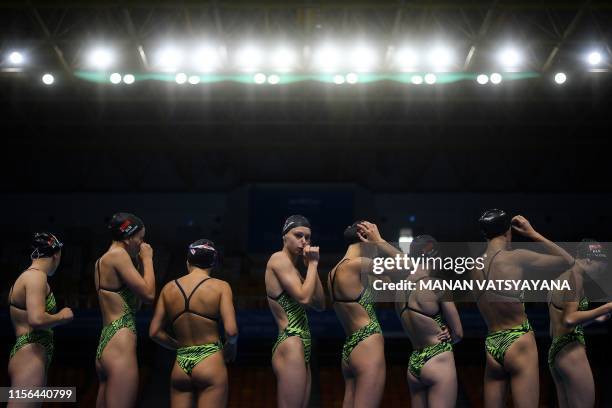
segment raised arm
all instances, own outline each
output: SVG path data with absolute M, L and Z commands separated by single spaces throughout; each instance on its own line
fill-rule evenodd
M 222 288 L 220 303 L 220 314 L 223 322 L 225 335 L 224 354 L 225 361 L 233 361 L 235 358 L 237 349 L 238 331 L 232 291 L 230 285 L 224 282 Z
M 151 339 L 163 347 L 172 350 L 176 350 L 178 347 L 178 341 L 168 334 L 164 329 L 168 322 L 168 318 L 166 310 L 167 284 L 162 290 L 158 299 L 149 329 L 149 335 Z
M 533 251 L 523 250 L 517 250 L 517 254 L 521 254 L 521 260 L 526 267 L 553 269 L 556 268 L 562 268 L 570 266 L 574 263 L 574 258 L 566 251 L 558 245 L 549 240 L 539 233 L 532 227 L 527 219 L 520 214 L 512 218 L 512 229 L 522 235 L 532 240 L 532 241 L 541 243 L 549 254 L 541 254 Z
M 292 297 L 302 305 L 310 305 L 314 296 L 318 278 L 319 247 L 306 246 L 303 251 L 305 260 L 307 264 L 307 270 L 306 277 L 302 283 L 297 273 L 295 273 L 295 267 L 287 257 L 280 254 L 274 256 L 270 261 L 271 268 L 283 289 Z
M 594 309 L 583 311 L 578 310 L 579 302 L 565 302 L 563 310 L 563 325 L 568 328 L 572 328 L 578 325 L 586 325 L 594 322 L 595 321 L 602 321 L 607 320 L 612 312 L 612 301 Z
M 380 233 L 376 224 L 371 223 L 367 221 L 364 221 L 358 224 L 358 234 L 363 242 L 368 242 L 376 244 L 377 248 L 383 252 L 387 256 L 403 255 L 403 252 L 387 242 L 387 241 L 383 239 Z
M 47 285 L 46 280 L 42 273 L 38 272 L 25 277 L 25 283 L 26 305 L 28 324 L 34 329 L 47 329 L 70 322 L 73 318 L 73 314 L 70 308 L 64 308 L 55 314 L 50 314 L 46 312 L 46 293 Z
M 150 245 L 146 243 L 142 243 L 140 247 L 140 251 L 139 255 L 143 266 L 144 271 L 142 277 L 134 266 L 131 259 L 126 251 L 118 251 L 113 254 L 109 261 L 118 273 L 123 282 L 145 303 L 153 303 L 155 296 L 155 278 L 152 259 L 153 255 L 153 251 Z
M 459 342 L 463 336 L 463 330 L 459 314 L 455 305 L 453 302 L 440 302 L 440 307 L 445 321 L 449 330 L 451 337 L 452 342 L 455 343 Z

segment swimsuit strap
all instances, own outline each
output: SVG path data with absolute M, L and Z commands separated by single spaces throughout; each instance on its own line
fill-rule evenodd
M 503 249 L 499 249 L 492 257 L 487 268 L 487 270 L 485 274 L 485 280 L 488 281 L 489 279 L 490 270 L 493 262 L 495 258 L 502 250 Z
M 95 264 L 95 269 L 98 279 L 98 291 L 103 290 L 111 292 L 118 293 L 125 289 L 125 284 L 123 284 L 118 288 L 114 289 L 112 288 L 102 287 L 101 282 L 101 276 L 99 264 L 100 264 L 101 258 L 98 258 L 98 259 Z
M 172 321 L 173 324 L 182 314 L 187 313 L 194 314 L 208 319 L 217 322 L 218 318 L 207 315 L 190 309 L 189 304 L 192 297 L 199 287 L 205 282 L 212 277 L 206 277 L 199 282 L 194 288 L 188 297 L 183 288 L 178 281 L 178 279 L 173 280 L 179 289 L 184 299 L 185 305 L 184 310 L 180 312 L 176 315 Z
M 340 262 L 332 272 L 331 281 L 331 287 L 330 294 L 333 302 L 346 303 L 359 303 L 362 298 L 366 288 L 364 286 L 356 299 L 339 299 L 334 296 L 334 284 L 338 269 L 339 269 L 340 265 L 346 261 L 348 261 L 351 259 L 345 258 Z
M 509 294 L 495 289 L 488 291 L 501 296 L 518 300 L 522 302 L 523 296 L 522 292 L 516 295 Z M 485 282 L 489 281 L 490 272 L 493 262 L 495 258 L 503 249 L 499 249 L 491 258 L 485 274 Z M 477 301 L 479 300 L 484 292 L 480 292 L 477 296 Z
M 439 311 L 440 310 L 432 315 L 430 315 L 420 310 L 413 308 L 409 306 L 410 296 L 412 295 L 413 291 L 411 291 L 408 296 L 408 298 L 404 305 L 404 306 L 400 312 L 400 316 L 407 310 L 408 310 L 412 311 L 429 318 L 437 322 L 436 316 L 437 318 L 439 315 Z M 429 277 L 427 276 L 423 276 L 414 281 L 415 283 L 423 279 Z
M 282 296 L 285 292 L 283 289 L 279 295 L 275 297 L 271 296 L 268 294 L 266 294 L 267 297 L 275 301 L 278 301 Z

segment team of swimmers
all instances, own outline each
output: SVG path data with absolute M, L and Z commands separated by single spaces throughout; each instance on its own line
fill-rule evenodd
M 611 318 L 612 302 L 590 310 L 584 292 L 584 277 L 607 268 L 607 255 L 599 243 L 589 240 L 581 242 L 575 257 L 534 230 L 523 216 L 510 217 L 504 210 L 487 210 L 478 221 L 487 240 L 484 268 L 471 271 L 475 279 L 520 279 L 529 267 L 560 271 L 576 285 L 571 299 L 562 293 L 551 293 L 549 302 L 551 346 L 547 356 L 560 407 L 593 407 L 595 393 L 592 373 L 586 356 L 583 325 Z M 212 241 L 201 239 L 188 246 L 185 275 L 166 284 L 159 294 L 148 333 L 159 345 L 177 352 L 171 375 L 171 406 L 176 407 L 225 407 L 228 396 L 228 378 L 225 364 L 235 358 L 238 333 L 231 287 L 224 281 L 211 277 L 211 270 L 219 264 L 220 254 Z M 144 241 L 145 227 L 142 220 L 130 213 L 115 213 L 108 226 L 112 239 L 110 247 L 95 263 L 95 283 L 103 321 L 95 362 L 99 383 L 96 407 L 134 407 L 139 384 L 135 314 L 141 303 L 154 303 L 156 290 L 152 247 Z M 311 225 L 305 217 L 293 214 L 282 227 L 283 248 L 271 256 L 265 269 L 265 285 L 268 303 L 280 333 L 272 349 L 272 367 L 277 380 L 277 406 L 282 407 L 308 407 L 311 387 L 311 338 L 306 307 L 319 311 L 325 308 L 325 291 L 318 272 L 319 248 L 311 245 Z M 346 334 L 340 358 L 345 385 L 343 407 L 379 407 L 385 383 L 384 341 L 370 288 L 361 276 L 371 265 L 373 256 L 362 243 L 369 243 L 378 253 L 393 256 L 402 253 L 382 238 L 375 224 L 361 220 L 345 229 L 346 253 L 328 274 L 327 289 L 335 312 Z M 17 340 L 10 354 L 8 369 L 12 388 L 42 387 L 46 385 L 46 374 L 53 355 L 53 327 L 71 322 L 73 315 L 68 307 L 59 311 L 46 278 L 54 274 L 60 262 L 62 242 L 50 232 L 34 234 L 30 266 L 18 276 L 9 293 L 10 314 Z M 417 290 L 397 295 L 396 310 L 413 349 L 406 374 L 413 407 L 455 407 L 458 385 L 452 346 L 464 336 L 459 314 L 455 305 L 433 290 Z M 478 294 L 477 305 L 487 325 L 484 401 L 486 407 L 504 407 L 508 388 L 516 407 L 537 407 L 539 398 L 538 353 L 534 336 L 519 293 L 488 291 Z M 436 257 L 441 249 L 434 237 L 421 235 L 411 243 L 410 255 Z M 547 254 L 511 248 L 512 232 L 542 244 Z M 406 278 L 412 281 L 435 279 L 433 271 L 419 266 Z

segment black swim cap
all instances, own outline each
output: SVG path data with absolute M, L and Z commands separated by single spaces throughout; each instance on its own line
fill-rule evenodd
M 36 232 L 33 237 L 31 247 L 32 248 L 31 259 L 35 259 L 49 257 L 60 251 L 63 245 L 56 236 L 51 233 L 47 232 Z
M 298 227 L 304 227 L 311 228 L 309 220 L 305 217 L 301 215 L 290 215 L 286 220 L 282 229 L 282 234 L 283 236 L 292 229 Z
M 496 209 L 491 209 L 484 212 L 478 221 L 482 232 L 488 240 L 504 234 L 511 227 L 511 218 L 504 210 Z
M 362 241 L 358 234 L 358 224 L 362 223 L 364 221 L 360 220 L 355 222 L 351 225 L 347 227 L 344 231 L 343 235 L 346 243 L 349 245 L 362 242 Z
M 579 244 L 577 248 L 576 255 L 576 259 L 588 259 L 602 261 L 607 261 L 608 257 L 605 249 L 598 241 L 591 239 L 583 239 Z
M 189 264 L 204 269 L 208 269 L 217 265 L 219 257 L 219 254 L 215 247 L 214 243 L 212 241 L 205 239 L 201 239 L 189 245 L 188 249 L 187 258 Z
M 116 241 L 119 241 L 130 238 L 132 236 L 144 227 L 143 221 L 135 215 L 128 213 L 115 213 L 107 226 L 111 233 L 112 239 Z
M 429 235 L 419 235 L 411 242 L 410 247 L 409 253 L 411 257 L 415 257 L 424 256 L 425 258 L 436 257 L 440 256 L 440 248 L 438 243 L 436 239 Z

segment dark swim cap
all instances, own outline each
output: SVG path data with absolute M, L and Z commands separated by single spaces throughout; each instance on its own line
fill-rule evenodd
M 600 261 L 607 261 L 608 259 L 607 253 L 605 249 L 598 241 L 591 239 L 583 239 L 578 245 L 576 253 L 576 259 L 588 259 Z
M 112 239 L 116 241 L 120 241 L 131 237 L 144 227 L 143 221 L 135 215 L 128 213 L 115 213 L 112 217 L 107 227 L 111 233 Z
M 283 236 L 292 229 L 298 227 L 304 227 L 311 228 L 309 220 L 305 217 L 301 215 L 290 215 L 286 220 L 282 229 L 282 234 Z
M 491 209 L 486 211 L 485 211 L 479 219 L 480 229 L 487 239 L 491 239 L 504 234 L 511 227 L 511 218 L 504 210 L 496 209 Z
M 56 236 L 48 232 L 36 232 L 33 237 L 31 247 L 32 248 L 31 259 L 35 259 L 49 257 L 60 251 L 63 245 Z
M 188 249 L 187 258 L 189 264 L 204 269 L 208 269 L 217 265 L 219 257 L 219 254 L 215 247 L 214 243 L 212 241 L 205 239 L 201 239 L 189 245 Z
M 424 256 L 425 258 L 436 257 L 440 256 L 440 248 L 438 243 L 436 239 L 429 235 L 419 235 L 411 242 L 410 247 L 409 253 L 411 257 L 415 257 Z
M 345 229 L 343 235 L 346 243 L 349 245 L 362 242 L 362 241 L 358 234 L 358 224 L 362 223 L 364 221 L 360 220 L 355 222 L 349 226 Z

